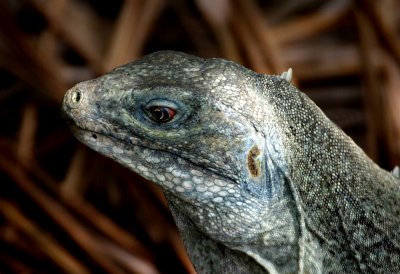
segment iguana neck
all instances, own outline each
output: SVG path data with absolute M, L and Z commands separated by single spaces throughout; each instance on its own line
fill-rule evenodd
M 229 224 L 218 224 L 222 229 L 219 231 L 212 229 L 214 222 L 218 222 L 220 216 L 215 216 L 212 218 L 204 218 L 201 216 L 209 216 L 216 211 L 212 204 L 208 206 L 196 207 L 176 197 L 172 193 L 167 193 L 168 200 L 171 203 L 196 224 L 196 225 L 204 234 L 228 247 L 230 249 L 239 251 L 245 253 L 270 273 L 301 273 L 303 259 L 303 255 L 300 223 L 295 201 L 291 197 L 291 192 L 289 183 L 287 180 L 282 187 L 283 188 L 281 196 L 276 197 L 276 203 L 270 204 L 268 210 L 264 205 L 260 205 L 260 211 L 265 211 L 265 216 L 269 217 L 259 221 L 257 226 L 252 227 L 257 233 L 248 238 L 236 237 L 226 237 L 232 233 L 228 233 L 225 229 L 229 229 Z M 224 215 L 232 214 L 228 206 L 225 212 L 222 206 L 219 211 L 219 214 Z M 239 216 L 250 215 L 250 212 L 237 213 Z M 252 234 L 252 228 L 248 228 L 249 233 Z M 236 210 L 241 211 L 241 207 Z
M 387 250 L 399 248 L 392 244 L 398 241 L 399 229 L 398 212 L 394 211 L 399 200 L 399 182 L 389 173 L 381 169 L 369 159 L 361 149 L 326 117 L 317 106 L 303 94 L 293 88 L 287 88 L 269 94 L 268 99 L 270 105 L 275 106 L 276 115 L 281 118 L 281 134 L 285 150 L 285 161 L 291 168 L 287 174 L 292 186 L 293 194 L 298 201 L 300 215 L 303 215 L 305 227 L 303 238 L 306 244 L 305 248 L 310 253 L 314 252 L 315 248 L 320 249 L 320 258 L 325 270 L 329 271 L 329 265 L 342 267 L 345 272 L 359 272 L 370 267 L 369 271 L 374 271 L 373 267 L 364 262 L 371 262 L 370 258 L 371 254 L 378 252 L 382 246 L 370 247 L 366 237 L 375 237 L 379 239 L 380 244 L 388 246 Z

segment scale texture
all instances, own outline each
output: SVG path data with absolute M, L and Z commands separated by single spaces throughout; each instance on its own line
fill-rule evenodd
M 289 82 L 287 74 L 280 76 L 258 74 L 234 63 L 220 59 L 203 59 L 181 53 L 166 51 L 153 53 L 140 60 L 115 69 L 104 76 L 78 84 L 66 93 L 63 104 L 63 110 L 76 137 L 91 148 L 113 159 L 157 184 L 163 189 L 189 255 L 198 273 L 400 273 L 400 183 L 397 177 L 382 169 L 372 162 L 356 144 L 328 119 L 312 101 Z

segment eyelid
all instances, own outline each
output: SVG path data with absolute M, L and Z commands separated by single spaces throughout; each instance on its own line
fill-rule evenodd
M 175 103 L 169 100 L 161 99 L 153 99 L 144 106 L 145 110 L 146 109 L 153 107 L 162 106 L 177 110 L 179 109 L 179 106 Z

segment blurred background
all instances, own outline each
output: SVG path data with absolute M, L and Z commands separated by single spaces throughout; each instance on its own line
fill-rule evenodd
M 154 51 L 168 49 L 177 50 L 204 57 L 220 57 L 234 61 L 261 73 L 279 74 L 291 67 L 294 72 L 294 83 L 317 103 L 330 118 L 345 131 L 383 168 L 391 169 L 399 163 L 400 149 L 400 4 L 398 0 L 364 1 L 336 0 L 212 0 L 121 0 L 107 1 L 85 0 L 0 0 L 0 273 L 194 273 L 160 191 L 156 186 L 78 143 L 72 136 L 65 122 L 61 119 L 60 106 L 65 91 L 77 82 L 96 77 L 115 67 Z

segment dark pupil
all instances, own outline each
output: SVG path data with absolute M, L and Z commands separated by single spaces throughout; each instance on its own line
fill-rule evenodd
M 150 109 L 152 115 L 154 120 L 158 122 L 166 122 L 172 119 L 173 117 L 173 110 L 166 107 L 158 106 Z

